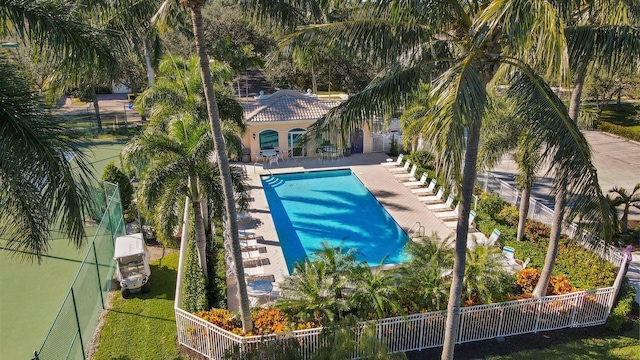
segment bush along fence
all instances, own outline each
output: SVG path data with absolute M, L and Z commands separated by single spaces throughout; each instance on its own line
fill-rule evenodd
M 626 259 L 618 250 L 602 243 L 598 245 L 587 246 L 619 269 L 613 286 L 567 294 L 464 307 L 460 309 L 457 344 L 508 336 L 567 328 L 592 326 L 605 324 L 624 276 L 624 266 Z M 322 328 L 317 328 L 259 336 L 242 336 L 232 333 L 181 309 L 177 298 L 175 309 L 178 342 L 210 359 L 223 359 L 226 352 L 236 349 L 248 351 L 267 344 L 279 343 L 283 347 L 295 347 L 303 359 L 307 359 L 326 342 Z M 442 346 L 444 341 L 444 329 L 446 321 L 446 310 L 361 322 L 353 332 L 357 343 L 365 328 L 373 327 L 378 339 L 385 345 L 390 353 L 413 351 Z M 517 203 L 517 189 L 489 175 L 483 176 L 484 182 L 479 180 L 479 186 L 489 189 L 503 189 L 494 192 L 513 204 Z M 549 208 L 537 202 L 531 209 L 536 220 L 543 222 L 545 217 L 553 213 Z M 586 245 L 591 235 L 583 232 L 578 235 L 577 226 L 573 224 L 566 228 L 567 235 Z M 352 358 L 359 358 L 357 349 Z
M 118 186 L 104 181 L 104 196 L 106 196 L 106 206 L 100 223 L 83 261 L 55 319 L 39 350 L 34 352 L 34 360 L 44 360 L 85 359 L 89 343 L 94 333 L 111 285 L 115 267 L 115 263 L 113 259 L 115 238 L 125 234 L 123 215 Z

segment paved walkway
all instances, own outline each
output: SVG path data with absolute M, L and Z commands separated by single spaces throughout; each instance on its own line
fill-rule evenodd
M 583 133 L 590 146 L 592 153 L 592 160 L 598 171 L 598 177 L 602 190 L 606 193 L 615 186 L 621 187 L 630 190 L 640 182 L 640 143 L 627 140 L 620 137 L 599 131 L 584 131 Z M 552 178 L 544 177 L 544 171 L 538 173 L 542 178 L 533 190 L 533 196 L 541 200 L 551 208 L 553 208 L 553 199 L 551 195 Z M 505 158 L 491 173 L 514 185 L 514 178 L 517 168 L 515 162 L 509 158 Z M 640 303 L 640 250 L 633 253 L 633 260 L 627 275 L 630 281 L 638 290 L 636 301 Z M 631 208 L 629 220 L 640 220 L 640 209 Z

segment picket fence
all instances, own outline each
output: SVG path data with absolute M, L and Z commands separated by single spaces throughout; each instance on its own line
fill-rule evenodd
M 465 307 L 460 309 L 456 344 L 543 331 L 600 325 L 606 322 L 620 287 L 624 274 L 626 257 L 619 250 L 600 241 L 594 241 L 593 236 L 585 231 L 579 231 L 576 223 L 565 227 L 565 234 L 619 268 L 614 284 L 610 287 L 552 296 Z M 272 342 L 287 342 L 288 346 L 295 345 L 303 359 L 307 359 L 319 348 L 325 344 L 322 327 L 275 334 L 245 337 L 232 333 L 181 309 L 176 301 L 175 313 L 179 343 L 211 359 L 222 359 L 227 351 L 235 347 L 245 351 Z M 365 328 L 373 328 L 378 339 L 386 345 L 389 353 L 413 351 L 442 346 L 444 341 L 444 331 L 446 320 L 446 310 L 361 322 L 353 332 L 356 343 Z M 488 175 L 478 182 L 483 185 L 493 181 L 493 189 L 499 189 L 498 194 L 513 204 L 517 203 L 517 191 L 507 183 Z M 549 208 L 533 200 L 538 221 L 545 217 L 539 215 L 553 213 Z M 360 358 L 357 349 L 351 358 Z

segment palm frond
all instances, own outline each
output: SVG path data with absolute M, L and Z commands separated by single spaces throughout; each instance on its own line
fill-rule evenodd
M 494 47 L 488 50 L 493 51 L 495 56 L 501 53 L 527 60 L 535 66 L 542 63 L 547 72 L 548 79 L 554 77 L 559 80 L 568 82 L 568 60 L 565 53 L 566 41 L 563 31 L 566 25 L 561 15 L 551 2 L 541 0 L 496 0 L 489 3 L 474 25 L 477 30 L 477 34 L 474 39 L 476 48 L 481 48 L 486 41 L 499 42 L 500 48 Z
M 546 83 L 529 67 L 519 62 L 509 60 L 505 61 L 518 69 L 507 93 L 508 97 L 516 102 L 518 111 L 524 120 L 529 122 L 535 131 L 535 135 L 545 140 L 545 147 L 542 153 L 542 158 L 551 162 L 551 168 L 554 172 L 554 185 L 557 191 L 564 186 L 568 186 L 572 193 L 572 204 L 567 218 L 572 220 L 579 216 L 593 221 L 592 226 L 601 226 L 602 233 L 608 240 L 611 236 L 610 221 L 612 214 L 599 186 L 596 169 L 591 160 L 590 150 L 586 141 L 576 125 L 571 119 L 565 106 Z
M 432 94 L 437 97 L 434 112 L 424 128 L 429 143 L 433 146 L 439 160 L 440 173 L 449 181 L 455 184 L 460 184 L 462 157 L 465 147 L 465 129 L 472 128 L 481 123 L 487 101 L 486 89 L 474 60 L 473 56 L 468 56 L 453 66 L 436 80 Z
M 610 71 L 622 69 L 636 70 L 640 61 L 638 55 L 640 52 L 640 26 L 636 25 L 630 26 L 579 26 L 568 28 L 565 30 L 568 41 L 569 56 L 571 60 L 572 67 L 576 67 L 577 64 L 586 63 L 592 61 L 597 65 L 609 70 Z

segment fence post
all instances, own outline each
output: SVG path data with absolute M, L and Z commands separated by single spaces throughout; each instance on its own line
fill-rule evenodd
M 99 291 L 102 307 L 104 310 L 104 300 L 102 291 L 102 287 L 100 275 L 99 270 L 98 258 L 97 254 L 95 240 L 92 245 L 93 249 L 96 267 L 96 271 L 98 279 Z
M 74 312 L 80 340 L 80 344 L 82 352 L 83 358 L 83 359 L 87 359 L 86 358 L 82 336 L 81 328 L 79 320 L 75 296 L 73 287 L 71 287 L 71 292 L 74 309 Z
M 536 320 L 534 329 L 534 333 L 537 333 L 538 331 L 538 327 L 540 319 L 540 316 L 542 304 L 542 298 L 537 298 L 538 302 L 536 310 Z

